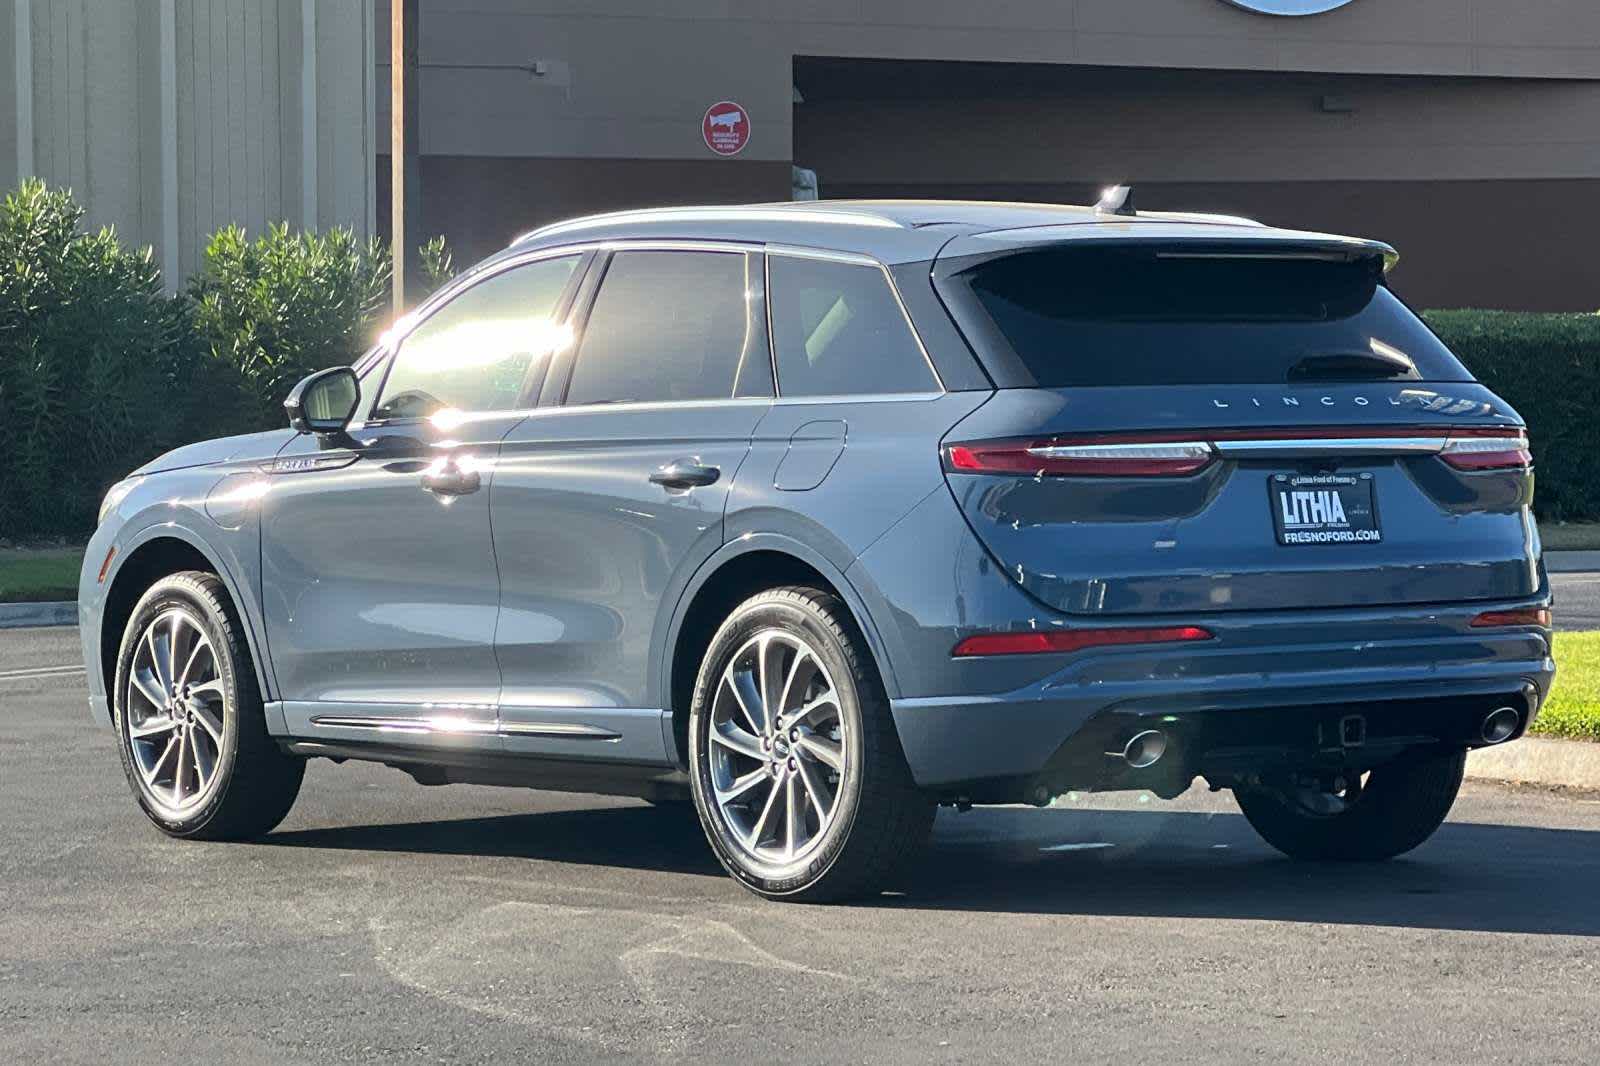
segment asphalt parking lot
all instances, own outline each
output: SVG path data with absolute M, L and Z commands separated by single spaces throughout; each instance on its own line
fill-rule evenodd
M 96 1063 L 752 1061 L 773 1062 L 1300 1062 L 1595 1063 L 1600 1053 L 1600 799 L 1469 786 L 1442 832 L 1407 859 L 1374 867 L 1290 864 L 1258 842 L 1226 796 L 1194 792 L 1173 804 L 1131 796 L 1048 808 L 941 812 L 930 853 L 905 892 L 859 907 L 767 905 L 742 892 L 715 867 L 690 813 L 623 800 L 458 786 L 426 788 L 387 768 L 314 762 L 297 807 L 281 829 L 256 845 L 187 844 L 161 838 L 134 809 L 109 733 L 86 720 L 81 673 L 47 668 L 79 661 L 74 630 L 19 630 L 0 634 L 0 1040 L 8 1062 Z

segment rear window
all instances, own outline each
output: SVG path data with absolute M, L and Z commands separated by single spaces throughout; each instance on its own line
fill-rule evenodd
M 1267 258 L 1234 251 L 1125 247 L 1026 252 L 984 262 L 958 275 L 1015 355 L 1025 384 L 1043 387 L 1278 383 L 1326 381 L 1466 381 L 1472 376 L 1410 310 L 1382 285 L 1381 264 L 1375 259 Z

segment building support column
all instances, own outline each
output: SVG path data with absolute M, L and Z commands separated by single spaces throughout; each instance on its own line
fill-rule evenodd
M 177 39 L 176 0 L 161 0 L 159 20 L 160 113 L 161 257 L 164 284 L 169 293 L 177 289 L 183 267 L 179 242 L 178 191 L 178 133 L 176 55 Z
M 31 0 L 14 0 L 16 134 L 17 184 L 34 176 L 34 104 L 32 58 Z
M 316 7 L 316 0 L 302 0 L 301 9 L 302 64 L 301 69 L 301 185 L 302 229 L 315 230 L 319 228 L 318 194 L 318 159 L 317 152 L 318 134 L 317 89 L 318 69 Z
M 418 159 L 418 0 L 391 0 L 391 119 L 390 142 L 391 168 L 390 202 L 393 276 L 393 309 L 397 318 L 406 311 L 406 288 L 417 279 L 415 236 L 408 228 L 420 226 L 420 183 Z

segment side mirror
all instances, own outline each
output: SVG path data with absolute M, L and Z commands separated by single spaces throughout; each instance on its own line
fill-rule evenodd
M 290 424 L 296 431 L 334 437 L 343 433 L 355 412 L 360 393 L 358 380 L 353 370 L 346 365 L 318 371 L 301 380 L 283 400 Z

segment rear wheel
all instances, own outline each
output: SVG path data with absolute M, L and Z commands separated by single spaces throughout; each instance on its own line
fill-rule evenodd
M 762 592 L 735 608 L 713 638 L 700 669 L 691 706 L 690 739 L 691 781 L 696 807 L 713 850 L 726 869 L 749 889 L 768 898 L 818 902 L 870 893 L 882 888 L 917 851 L 931 827 L 934 805 L 912 783 L 876 670 L 851 618 L 838 598 L 816 589 L 793 587 Z
M 1236 788 L 1236 799 L 1247 820 L 1266 842 L 1291 857 L 1301 859 L 1366 861 L 1384 860 L 1412 850 L 1428 839 L 1445 820 L 1459 791 L 1464 772 L 1465 750 L 1393 763 L 1363 774 L 1302 775 L 1273 787 Z
M 113 706 L 123 767 L 137 802 L 156 826 L 171 836 L 216 840 L 246 839 L 268 832 L 286 816 L 298 793 L 304 770 L 304 760 L 283 754 L 268 734 L 249 652 L 218 577 L 204 572 L 185 572 L 162 578 L 139 600 L 124 632 L 114 681 Z

